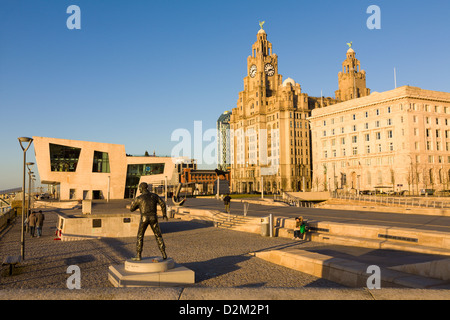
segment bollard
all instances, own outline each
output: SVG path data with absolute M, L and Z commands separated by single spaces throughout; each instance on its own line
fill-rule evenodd
M 273 216 L 271 213 L 269 216 L 269 233 L 270 237 L 273 237 Z

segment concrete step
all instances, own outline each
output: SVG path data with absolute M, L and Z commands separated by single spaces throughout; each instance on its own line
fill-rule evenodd
M 255 256 L 264 260 L 306 273 L 351 287 L 366 287 L 370 276 L 373 274 L 368 271 L 369 264 L 362 262 L 340 258 L 338 254 L 334 255 L 332 251 L 329 250 L 326 255 L 306 250 L 289 248 L 291 249 L 274 250 L 270 250 L 252 253 Z M 450 282 L 447 280 L 437 279 L 404 272 L 381 266 L 379 266 L 380 270 L 380 274 L 381 288 L 391 287 L 416 288 L 428 289 L 432 288 L 441 289 L 450 289 Z

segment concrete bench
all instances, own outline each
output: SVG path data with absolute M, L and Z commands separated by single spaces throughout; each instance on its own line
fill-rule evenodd
M 5 265 L 9 265 L 9 275 L 11 276 L 13 271 L 13 267 L 20 263 L 22 261 L 22 257 L 20 256 L 6 256 L 3 261 L 2 266 Z

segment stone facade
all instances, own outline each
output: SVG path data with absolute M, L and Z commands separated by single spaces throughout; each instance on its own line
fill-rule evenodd
M 312 142 L 312 156 L 314 167 L 313 190 L 339 190 L 356 192 L 360 190 L 407 191 L 413 194 L 419 194 L 421 189 L 450 190 L 450 93 L 425 90 L 415 87 L 406 86 L 382 93 L 373 93 L 368 96 L 336 104 L 326 108 L 313 110 L 310 119 Z
M 243 193 L 256 191 L 260 193 L 264 185 L 264 192 L 293 191 L 308 191 L 311 187 L 310 134 L 307 118 L 312 109 L 337 103 L 337 99 L 311 97 L 302 92 L 300 84 L 290 78 L 284 79 L 278 72 L 278 56 L 272 52 L 272 44 L 268 41 L 266 32 L 261 28 L 257 34 L 257 40 L 252 47 L 252 55 L 247 58 L 247 68 L 248 74 L 244 79 L 244 90 L 240 92 L 236 108 L 232 108 L 232 114 L 230 118 L 231 143 L 230 147 L 231 157 L 231 192 Z

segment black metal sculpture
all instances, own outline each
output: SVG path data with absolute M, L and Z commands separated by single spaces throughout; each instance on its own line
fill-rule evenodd
M 174 194 L 173 193 L 172 199 L 173 203 L 177 206 L 183 206 L 186 200 L 186 198 L 182 199 L 181 200 L 179 195 L 181 190 L 182 185 L 180 182 L 177 187 Z
M 141 217 L 138 230 L 136 249 L 136 257 L 131 259 L 135 261 L 140 261 L 143 247 L 144 234 L 149 224 L 155 236 L 159 248 L 162 254 L 163 260 L 168 259 L 165 250 L 165 245 L 162 236 L 157 217 L 157 205 L 160 205 L 164 219 L 168 220 L 167 215 L 165 202 L 156 194 L 149 192 L 147 183 L 144 182 L 139 185 L 139 188 L 141 195 L 135 198 L 131 204 L 130 209 L 132 212 L 139 208 L 141 213 Z

